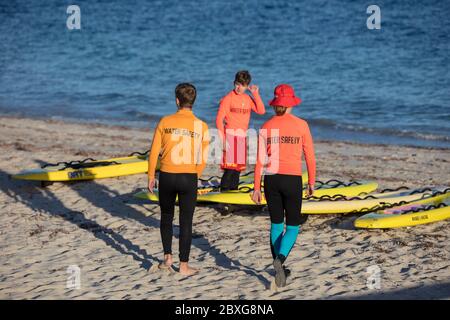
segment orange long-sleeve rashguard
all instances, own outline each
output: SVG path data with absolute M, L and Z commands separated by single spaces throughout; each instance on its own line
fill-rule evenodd
M 216 117 L 216 126 L 220 134 L 223 141 L 227 129 L 238 130 L 242 130 L 242 132 L 237 131 L 232 135 L 241 136 L 245 136 L 249 124 L 251 112 L 252 110 L 258 114 L 265 114 L 265 109 L 264 104 L 259 94 L 260 93 L 255 93 L 253 98 L 246 94 L 237 94 L 234 89 L 221 99 L 218 113 Z M 225 119 L 226 124 L 223 123 Z
M 190 109 L 180 109 L 174 114 L 163 117 L 160 121 L 155 131 L 149 156 L 148 177 L 154 178 L 158 157 L 160 154 L 160 170 L 169 173 L 196 173 L 200 177 L 206 165 L 210 138 L 207 124 L 196 117 Z
M 246 94 L 237 94 L 233 89 L 221 100 L 218 113 L 216 119 L 216 124 L 223 146 L 221 169 L 230 169 L 240 171 L 245 170 L 247 159 L 247 145 L 246 136 L 252 110 L 259 114 L 265 114 L 265 109 L 264 104 L 258 92 L 255 92 L 253 98 Z
M 281 116 L 275 116 L 265 122 L 260 130 L 258 138 L 258 150 L 257 161 L 255 169 L 255 173 L 254 190 L 260 190 L 261 186 L 261 178 L 263 171 L 267 174 L 275 174 L 298 175 L 302 175 L 302 153 L 305 157 L 308 173 L 308 182 L 311 186 L 315 184 L 316 166 L 313 142 L 309 127 L 306 121 L 291 114 L 287 113 Z

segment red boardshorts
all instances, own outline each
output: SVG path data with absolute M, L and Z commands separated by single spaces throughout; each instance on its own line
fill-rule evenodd
M 226 147 L 223 153 L 221 167 L 222 170 L 229 169 L 238 171 L 242 171 L 246 169 L 247 151 L 247 140 L 245 136 L 236 136 L 226 134 Z

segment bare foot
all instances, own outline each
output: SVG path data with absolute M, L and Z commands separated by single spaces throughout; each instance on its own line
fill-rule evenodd
M 173 262 L 172 255 L 170 254 L 165 254 L 164 257 L 164 262 L 159 265 L 159 268 L 162 269 L 167 269 L 171 268 Z
M 164 255 L 164 260 L 165 260 L 164 262 L 167 267 L 170 267 L 172 265 L 173 261 L 172 254 L 168 254 Z
M 180 268 L 179 270 L 180 274 L 187 276 L 190 276 L 196 274 L 200 270 L 193 268 L 187 265 L 189 264 L 185 262 L 181 262 L 180 264 Z

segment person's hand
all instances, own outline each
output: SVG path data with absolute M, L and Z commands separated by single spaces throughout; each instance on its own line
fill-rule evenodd
M 256 85 L 252 85 L 248 87 L 248 89 L 254 96 L 254 94 L 258 94 L 259 92 L 259 87 Z
M 312 197 L 314 193 L 314 185 L 312 185 L 308 184 L 307 187 L 307 197 Z
M 251 198 L 253 199 L 251 200 L 257 204 L 260 204 L 262 199 L 262 195 L 260 190 L 256 190 L 254 191 L 253 192 Z
M 155 178 L 149 178 L 148 183 L 148 189 L 151 194 L 155 193 L 154 192 L 154 190 L 153 192 L 155 186 L 156 180 Z

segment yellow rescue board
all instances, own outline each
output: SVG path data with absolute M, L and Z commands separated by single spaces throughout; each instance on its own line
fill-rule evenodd
M 441 198 L 434 201 L 434 205 L 429 205 L 422 203 L 413 202 L 409 204 L 379 211 L 374 213 L 370 213 L 356 219 L 354 223 L 355 227 L 360 228 L 376 229 L 393 228 L 408 227 L 426 224 L 443 220 L 450 218 L 450 206 L 436 203 L 445 200 Z
M 440 203 L 450 195 L 450 191 L 442 194 L 442 190 L 436 189 L 430 191 L 414 193 L 418 190 L 413 190 L 398 192 L 383 193 L 370 195 L 370 198 L 362 200 L 323 201 L 304 201 L 302 207 L 302 213 L 307 214 L 339 214 L 365 212 L 375 211 L 377 207 L 388 207 L 408 204 L 413 202 L 419 204 Z
M 198 194 L 197 202 L 210 202 L 241 205 L 256 205 L 251 199 L 251 191 L 253 187 L 253 183 L 244 183 L 240 185 L 240 191 L 234 191 L 218 192 L 199 189 Z M 374 182 L 361 182 L 360 184 L 356 185 L 336 187 L 330 186 L 325 186 L 322 188 L 315 191 L 315 196 L 321 197 L 322 196 L 328 196 L 332 197 L 336 195 L 341 195 L 350 197 L 372 192 L 378 187 L 378 184 Z M 158 201 L 158 194 L 156 190 L 153 194 L 144 191 L 135 194 L 134 197 L 141 199 L 154 201 Z M 262 205 L 266 204 L 265 199 L 262 200 Z M 303 197 L 306 197 L 306 191 L 304 191 Z
M 28 170 L 11 176 L 13 179 L 43 181 L 54 181 L 52 182 L 63 181 L 92 180 L 93 179 L 108 178 L 142 173 L 148 172 L 148 160 L 147 156 L 132 156 L 128 157 L 115 158 L 93 161 L 88 163 L 95 165 L 96 163 L 101 165 L 76 169 L 72 168 L 64 168 L 64 164 L 59 166 L 42 169 Z

